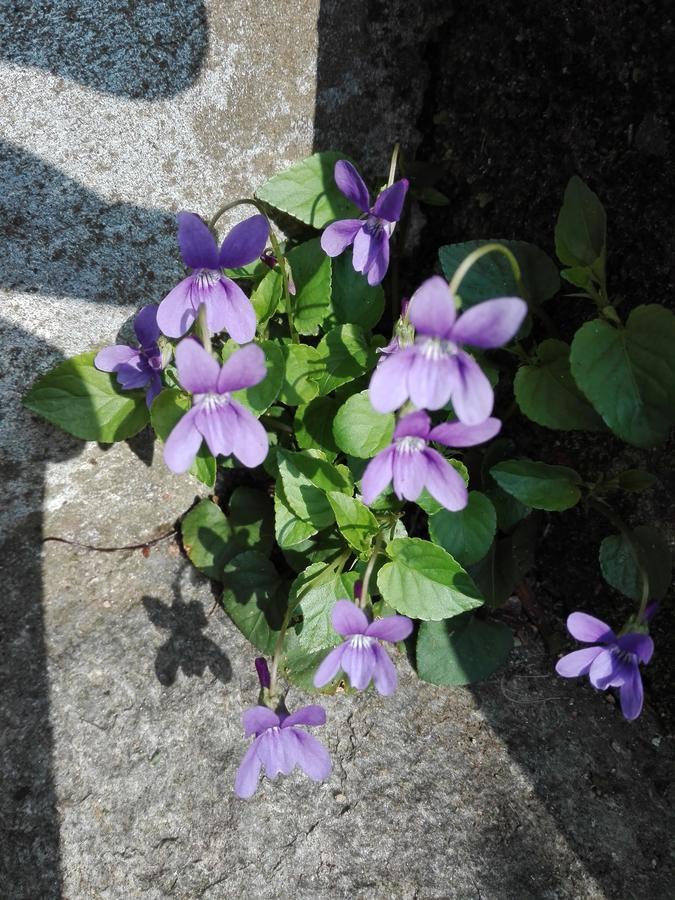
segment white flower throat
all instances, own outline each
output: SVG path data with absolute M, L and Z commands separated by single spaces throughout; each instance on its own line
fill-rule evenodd
M 446 357 L 455 355 L 458 351 L 459 347 L 455 342 L 438 338 L 431 338 L 421 337 L 418 342 L 421 347 L 422 355 L 427 359 L 435 361 Z
M 425 448 L 427 443 L 423 438 L 415 436 L 406 436 L 396 440 L 396 449 L 399 453 L 408 454 L 419 452 Z

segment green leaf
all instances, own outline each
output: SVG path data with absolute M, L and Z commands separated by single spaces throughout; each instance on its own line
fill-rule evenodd
M 221 581 L 226 563 L 243 549 L 233 540 L 232 530 L 222 510 L 215 503 L 205 498 L 185 515 L 181 523 L 181 532 L 184 549 L 194 566 L 211 579 Z
M 285 364 L 283 351 L 277 343 L 270 340 L 258 342 L 265 355 L 267 373 L 263 381 L 256 385 L 233 393 L 233 398 L 249 409 L 257 417 L 261 416 L 276 400 L 284 383 L 285 371 Z M 225 347 L 229 349 L 230 341 Z M 238 349 L 238 345 L 234 345 L 234 349 Z
M 657 480 L 654 475 L 644 470 L 636 469 L 629 469 L 620 473 L 617 478 L 618 486 L 623 490 L 631 492 L 639 492 L 650 489 L 655 485 Z
M 339 531 L 331 528 L 319 533 L 300 543 L 282 549 L 285 558 L 291 568 L 298 573 L 302 572 L 315 562 L 331 562 L 345 550 L 345 543 Z
M 247 551 L 232 558 L 223 571 L 223 606 L 234 623 L 249 641 L 262 653 L 269 655 L 273 653 L 287 607 L 286 589 L 273 564 L 261 552 Z
M 463 566 L 471 565 L 483 558 L 489 549 L 495 534 L 497 521 L 495 508 L 489 499 L 481 492 L 473 491 L 469 493 L 468 503 L 464 510 L 453 512 L 444 509 L 429 518 L 429 533 L 432 541 L 445 549 Z
M 313 677 L 317 667 L 331 649 L 341 643 L 343 639 L 332 627 L 331 614 L 336 601 L 340 599 L 354 599 L 354 587 L 359 575 L 354 572 L 339 574 L 330 565 L 320 562 L 312 565 L 293 582 L 289 598 L 292 609 L 297 605 L 296 612 L 301 614 L 300 623 L 294 628 L 289 630 L 284 646 L 283 664 L 286 675 L 293 683 L 307 690 L 313 690 Z
M 357 218 L 361 213 L 338 189 L 334 179 L 334 169 L 336 161 L 349 158 L 339 152 L 320 152 L 292 166 L 282 173 L 271 178 L 256 193 L 257 199 L 317 229 L 321 229 L 326 225 L 338 219 Z
M 264 554 L 269 554 L 272 550 L 274 543 L 274 512 L 272 500 L 267 494 L 260 490 L 246 486 L 240 486 L 235 488 L 229 500 L 229 506 L 227 519 L 232 530 L 233 539 L 241 550 L 257 550 Z
M 125 440 L 139 432 L 150 421 L 145 399 L 145 392 L 141 390 L 123 391 L 119 388 L 115 375 L 100 371 L 94 367 L 95 352 L 89 352 L 66 360 L 44 375 L 38 378 L 24 397 L 24 405 L 51 423 L 80 439 L 108 443 Z
M 283 486 L 285 497 L 290 507 L 297 516 L 304 521 L 309 522 L 317 529 L 326 527 L 334 522 L 334 515 L 326 494 L 330 491 L 352 492 L 353 486 L 347 469 L 343 466 L 335 466 L 328 462 L 319 451 L 309 451 L 295 452 L 279 449 L 277 456 L 280 476 Z
M 164 390 L 154 399 L 151 410 L 151 418 L 152 426 L 160 440 L 165 441 L 175 426 L 190 407 L 190 401 L 189 396 L 179 389 L 172 388 Z M 209 487 L 213 487 L 215 483 L 217 466 L 215 458 L 211 455 L 205 442 L 203 440 L 194 462 L 188 472 Z
M 599 555 L 601 569 L 604 578 L 612 587 L 635 601 L 639 601 L 642 596 L 642 578 L 630 543 L 623 534 L 607 536 L 601 543 Z M 649 526 L 639 526 L 631 531 L 632 538 L 637 547 L 641 562 L 647 572 L 649 583 L 649 599 L 661 600 L 666 594 L 671 583 L 672 571 L 672 558 L 668 542 L 659 529 Z
M 613 432 L 627 442 L 640 447 L 651 447 L 664 441 L 675 418 L 675 316 L 661 305 L 642 305 L 631 313 L 624 328 L 616 328 L 601 318 L 587 323 L 577 331 L 572 344 L 570 361 L 572 373 L 578 385 Z
M 493 504 L 497 514 L 497 524 L 499 529 L 506 533 L 510 532 L 514 527 L 530 513 L 530 508 L 521 503 L 514 497 L 502 489 L 490 474 L 490 468 L 497 463 L 509 458 L 516 452 L 516 445 L 511 439 L 499 438 L 489 444 L 484 450 L 481 465 L 481 471 L 483 486 L 483 491 Z
M 340 492 L 329 492 L 327 496 L 334 513 L 337 526 L 347 542 L 360 554 L 365 554 L 369 552 L 374 537 L 380 528 L 377 520 L 368 507 L 358 500 Z
M 316 377 L 320 395 L 328 394 L 337 387 L 355 379 L 366 371 L 371 357 L 370 350 L 362 329 L 353 325 L 344 325 L 333 329 L 324 336 L 317 348 L 320 359 L 320 369 Z
M 275 535 L 277 542 L 281 548 L 289 548 L 301 544 L 317 532 L 317 528 L 312 523 L 299 518 L 289 504 L 284 491 L 282 480 L 277 478 L 274 501 L 275 523 Z
M 358 458 L 369 459 L 389 445 L 391 441 L 395 425 L 395 418 L 393 414 L 382 414 L 375 411 L 370 403 L 367 390 L 351 396 L 340 408 L 334 418 L 333 433 L 337 446 L 345 453 Z
M 485 556 L 477 564 L 470 566 L 470 573 L 484 596 L 488 605 L 493 608 L 501 607 L 511 595 L 519 579 L 519 572 L 513 546 L 513 536 L 507 536 L 494 541 Z
M 283 293 L 283 281 L 280 272 L 270 269 L 260 283 L 252 293 L 250 299 L 255 312 L 259 331 L 273 315 L 279 306 Z
M 334 458 L 338 451 L 338 447 L 333 436 L 333 423 L 339 408 L 338 402 L 331 397 L 317 397 L 308 404 L 298 407 L 295 417 L 294 424 L 295 435 L 298 446 L 302 449 L 319 449 L 325 452 L 329 458 Z
M 510 629 L 502 623 L 482 620 L 468 614 L 449 621 L 433 622 L 424 622 L 420 625 L 416 645 L 416 666 L 418 674 L 423 680 L 434 684 L 453 685 L 464 685 L 485 679 L 507 660 L 513 645 L 513 637 Z
M 498 240 L 478 240 L 444 246 L 439 249 L 439 258 L 445 277 L 450 280 L 462 261 L 474 250 L 489 243 L 499 243 L 511 251 L 516 258 L 521 270 L 521 276 L 528 300 L 535 303 L 541 303 L 556 294 L 560 288 L 560 280 L 557 267 L 547 254 L 534 245 L 520 241 Z M 472 267 L 462 281 L 459 291 L 464 309 L 489 299 L 506 296 L 519 296 L 521 291 L 515 279 L 508 259 L 500 252 L 491 252 L 479 259 Z
M 284 357 L 285 367 L 284 379 L 279 395 L 280 402 L 292 406 L 296 406 L 307 403 L 317 396 L 319 388 L 316 380 L 323 371 L 323 361 L 317 348 L 307 344 L 296 344 L 284 343 L 280 345 Z
M 557 257 L 566 265 L 572 267 L 584 267 L 591 266 L 605 256 L 606 240 L 606 216 L 604 208 L 595 193 L 590 190 L 578 176 L 572 176 L 566 188 L 562 205 L 555 228 L 555 242 Z
M 332 259 L 332 289 L 331 308 L 324 327 L 331 328 L 338 325 L 351 324 L 359 326 L 365 330 L 370 330 L 378 323 L 384 310 L 384 292 L 381 285 L 373 286 L 369 285 L 366 278 L 353 267 L 351 249 Z
M 581 494 L 579 487 L 581 480 L 579 475 L 571 468 L 526 460 L 506 460 L 491 468 L 490 473 L 500 486 L 522 503 L 534 508 L 552 511 L 561 511 L 571 508 L 580 500 Z
M 522 412 L 533 421 L 546 427 L 559 430 L 582 430 L 599 431 L 604 430 L 604 423 L 577 386 L 570 369 L 568 345 L 561 341 L 549 339 L 542 342 L 537 348 L 538 364 L 521 366 L 516 373 L 514 384 L 515 398 Z
M 319 237 L 301 244 L 290 251 L 287 258 L 290 265 L 296 293 L 292 299 L 294 311 L 294 323 L 299 335 L 316 335 L 330 309 L 331 291 L 331 260 L 321 248 Z
M 384 565 L 377 578 L 378 586 L 384 600 L 400 613 L 422 620 L 438 620 L 456 615 L 482 605 L 483 601 L 476 586 L 470 577 L 453 557 L 440 547 L 419 538 L 405 538 L 392 540 L 387 546 L 386 552 L 391 561 Z

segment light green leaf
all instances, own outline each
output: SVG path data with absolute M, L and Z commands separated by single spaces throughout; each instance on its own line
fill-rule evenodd
M 358 218 L 361 213 L 338 189 L 334 179 L 334 169 L 336 161 L 349 158 L 339 152 L 320 152 L 298 163 L 266 182 L 256 193 L 257 199 L 317 229 L 321 229 L 336 219 Z
M 281 478 L 277 478 L 274 501 L 275 521 L 275 535 L 277 542 L 281 548 L 289 548 L 301 544 L 317 532 L 317 528 L 312 523 L 299 518 L 289 504 L 284 491 Z
M 394 414 L 382 414 L 375 411 L 370 403 L 367 390 L 351 396 L 340 408 L 334 419 L 333 433 L 337 446 L 345 453 L 358 458 L 369 459 L 389 445 L 392 439 L 395 423 Z
M 586 430 L 597 431 L 604 430 L 604 423 L 577 386 L 570 369 L 568 345 L 561 341 L 549 339 L 542 342 L 537 349 L 539 364 L 521 366 L 517 372 L 514 383 L 515 398 L 522 412 L 533 421 L 546 427 L 559 430 Z
M 294 312 L 294 323 L 299 335 L 316 335 L 330 309 L 331 293 L 331 260 L 321 248 L 319 237 L 298 245 L 287 254 L 297 294 L 292 298 Z
M 353 325 L 343 325 L 331 330 L 322 339 L 317 348 L 320 359 L 320 369 L 316 378 L 320 395 L 326 395 L 339 386 L 357 378 L 365 372 L 370 362 L 375 363 L 362 329 Z
M 232 558 L 223 570 L 223 606 L 234 623 L 249 641 L 262 653 L 269 655 L 273 653 L 287 607 L 286 587 L 268 558 L 256 551 L 247 551 Z
M 95 352 L 89 352 L 66 360 L 35 381 L 23 400 L 25 406 L 51 423 L 80 439 L 108 443 L 125 440 L 139 432 L 150 421 L 145 399 L 145 392 L 141 390 L 124 391 L 118 386 L 115 375 L 100 371 L 94 367 Z
M 604 538 L 600 547 L 599 558 L 603 576 L 610 585 L 626 596 L 636 601 L 641 600 L 643 587 L 641 574 L 631 545 L 624 535 L 618 534 Z M 649 583 L 649 599 L 661 600 L 666 594 L 670 585 L 672 576 L 672 558 L 668 542 L 662 533 L 656 528 L 648 526 L 639 526 L 631 531 L 632 538 L 637 547 L 641 562 L 647 572 Z
M 421 623 L 416 641 L 416 668 L 421 679 L 434 684 L 453 685 L 464 685 L 485 679 L 507 660 L 513 645 L 513 637 L 509 628 L 502 623 L 478 619 L 470 613 L 447 621 Z
M 526 460 L 506 460 L 491 468 L 490 473 L 500 486 L 522 503 L 533 508 L 551 511 L 561 511 L 571 508 L 580 500 L 581 494 L 578 486 L 581 482 L 580 476 L 571 468 Z
M 322 358 L 317 348 L 307 344 L 299 344 L 281 343 L 280 347 L 284 356 L 285 368 L 285 374 L 279 396 L 280 402 L 292 406 L 296 406 L 310 402 L 318 393 L 317 379 L 324 369 Z
M 279 306 L 283 293 L 283 281 L 280 272 L 273 270 L 269 270 L 251 295 L 250 299 L 255 312 L 259 331 L 273 315 Z
M 333 436 L 333 423 L 339 408 L 338 402 L 331 397 L 317 397 L 308 404 L 298 407 L 295 417 L 294 424 L 295 435 L 298 446 L 302 449 L 321 449 L 330 460 L 337 455 L 338 447 Z
M 443 509 L 429 518 L 429 533 L 432 541 L 447 550 L 461 565 L 466 566 L 476 563 L 488 552 L 496 531 L 496 514 L 493 504 L 484 494 L 476 491 L 469 492 L 468 506 L 464 510 L 453 512 Z
M 353 487 L 348 470 L 345 466 L 335 466 L 328 462 L 320 451 L 309 451 L 295 452 L 279 449 L 277 456 L 280 476 L 283 485 L 285 497 L 290 507 L 297 516 L 304 521 L 309 522 L 317 529 L 326 527 L 334 522 L 334 515 L 326 494 L 330 491 L 339 491 L 351 494 Z
M 221 581 L 224 567 L 231 558 L 241 552 L 241 546 L 234 541 L 231 528 L 222 510 L 209 499 L 204 499 L 185 515 L 181 523 L 181 532 L 184 549 L 194 566 L 211 579 Z
M 380 321 L 384 308 L 384 292 L 381 285 L 371 286 L 362 274 L 354 270 L 351 249 L 332 259 L 332 287 L 331 308 L 323 327 L 328 329 L 338 325 L 351 324 L 359 326 L 366 331 L 371 329 Z
M 340 492 L 329 492 L 327 496 L 334 513 L 337 526 L 347 542 L 360 554 L 365 554 L 369 552 L 374 537 L 379 529 L 378 521 L 369 509 L 360 501 Z
M 557 257 L 566 265 L 572 267 L 582 267 L 591 266 L 606 255 L 606 216 L 604 208 L 595 193 L 589 189 L 578 176 L 571 176 L 565 191 L 563 204 L 558 217 L 555 229 L 555 242 Z
M 165 441 L 175 426 L 190 407 L 190 400 L 188 395 L 179 389 L 172 388 L 164 390 L 154 399 L 151 410 L 151 418 L 152 426 L 160 440 Z M 203 440 L 194 462 L 188 472 L 209 487 L 215 486 L 217 464 L 215 458 L 211 455 L 205 442 Z
M 665 441 L 675 417 L 675 316 L 661 305 L 642 305 L 631 313 L 624 328 L 617 328 L 601 318 L 588 322 L 577 331 L 572 344 L 570 360 L 572 373 L 578 385 L 613 432 L 627 442 L 640 447 L 650 447 Z
M 432 543 L 418 538 L 406 538 L 392 540 L 385 549 L 390 560 L 379 572 L 377 583 L 384 600 L 400 613 L 424 620 L 438 620 L 456 615 L 482 605 L 484 601 L 469 575 L 446 551 Z
M 439 249 L 439 259 L 446 279 L 450 280 L 462 261 L 474 250 L 489 243 L 499 243 L 512 252 L 517 259 L 528 300 L 535 303 L 541 303 L 556 294 L 560 288 L 560 280 L 557 267 L 547 254 L 534 245 L 520 241 L 497 240 L 478 240 L 444 246 Z M 459 291 L 464 309 L 489 299 L 507 296 L 520 296 L 521 291 L 515 279 L 508 259 L 500 252 L 491 252 L 479 259 L 472 267 L 462 281 Z

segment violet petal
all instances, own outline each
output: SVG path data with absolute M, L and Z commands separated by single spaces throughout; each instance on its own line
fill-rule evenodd
M 348 637 L 355 635 L 364 634 L 369 624 L 364 612 L 351 601 L 350 600 L 337 600 L 332 610 L 331 619 L 334 630 L 339 634 L 343 636 Z
M 364 502 L 369 505 L 383 492 L 392 481 L 393 473 L 393 466 L 394 448 L 390 446 L 376 455 L 367 465 L 361 480 L 361 491 Z
M 446 281 L 441 276 L 432 276 L 424 282 L 415 292 L 410 301 L 408 309 L 408 317 L 418 334 L 441 338 L 446 338 L 450 333 L 456 318 L 456 309 Z
M 184 264 L 193 269 L 205 268 L 214 269 L 218 267 L 218 254 L 215 240 L 207 225 L 194 213 L 182 211 L 177 215 L 178 227 L 178 241 Z
M 599 654 L 604 651 L 602 647 L 588 647 L 570 653 L 562 657 L 557 663 L 555 669 L 558 675 L 567 678 L 576 677 L 588 674 L 592 663 Z
M 335 222 L 328 226 L 324 231 L 321 237 L 321 246 L 323 250 L 328 256 L 333 257 L 339 256 L 348 246 L 352 244 L 357 234 L 363 226 L 363 220 L 348 219 Z
M 468 502 L 468 490 L 464 480 L 458 471 L 443 457 L 435 449 L 428 448 L 422 452 L 427 462 L 425 487 L 431 496 L 444 507 L 451 511 L 459 511 L 465 508 Z
M 334 179 L 340 191 L 356 206 L 364 213 L 369 213 L 370 199 L 368 190 L 361 176 L 352 164 L 345 160 L 341 160 L 335 163 L 334 174 Z
M 383 696 L 391 696 L 395 691 L 397 687 L 397 675 L 395 667 L 392 661 L 384 648 L 377 643 L 375 643 L 372 648 L 375 661 L 375 665 L 373 673 L 373 678 L 376 690 Z
M 256 214 L 235 225 L 222 242 L 218 259 L 219 267 L 236 268 L 246 265 L 261 256 L 265 248 L 269 234 L 269 226 L 266 217 L 261 214 Z
M 392 223 L 400 220 L 406 195 L 409 185 L 408 179 L 403 178 L 393 184 L 381 192 L 376 199 L 371 212 L 378 217 Z
M 179 343 L 175 352 L 175 358 L 179 381 L 182 387 L 194 394 L 216 392 L 220 367 L 217 362 L 202 346 L 195 338 L 189 337 Z

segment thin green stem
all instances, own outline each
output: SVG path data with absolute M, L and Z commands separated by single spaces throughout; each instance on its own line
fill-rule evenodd
M 294 301 L 290 289 L 290 276 L 289 267 L 276 237 L 270 226 L 270 238 L 272 245 L 274 254 L 278 262 L 282 277 L 285 307 L 286 309 L 291 339 L 293 343 L 299 343 L 299 337 L 295 327 L 295 318 Z
M 520 289 L 524 294 L 524 287 L 522 281 L 520 267 L 514 255 L 505 247 L 499 243 L 493 242 L 484 245 L 471 252 L 462 262 L 455 272 L 450 282 L 449 286 L 451 294 L 454 297 L 458 292 L 459 287 L 464 277 L 475 263 L 486 254 L 493 252 L 498 252 L 505 256 L 510 264 L 516 281 Z
M 369 585 L 376 561 L 381 552 L 384 538 L 383 532 L 381 530 L 376 537 L 372 554 L 368 562 L 363 578 L 360 598 L 358 600 L 358 606 L 364 610 L 367 602 L 369 591 Z
M 212 348 L 211 337 L 206 318 L 206 307 L 204 303 L 202 303 L 199 308 L 197 320 L 197 332 L 199 335 L 205 350 L 210 354 L 212 354 Z
M 261 423 L 270 428 L 289 434 L 294 434 L 294 431 L 292 427 L 269 416 L 262 415 L 260 418 Z
M 263 215 L 268 218 L 266 214 L 257 201 L 250 198 L 240 198 L 238 199 L 227 203 L 220 207 L 208 223 L 208 227 L 212 230 L 215 229 L 215 226 L 218 221 L 225 213 L 239 205 L 252 205 Z
M 650 588 L 648 572 L 643 564 L 640 556 L 639 549 L 629 528 L 623 520 L 606 502 L 590 495 L 587 502 L 595 509 L 603 514 L 621 533 L 631 548 L 642 582 L 642 593 L 640 605 L 637 615 L 637 622 L 642 621 L 649 600 Z
M 388 188 L 394 183 L 396 171 L 400 149 L 400 143 L 396 142 L 394 146 L 391 158 L 390 164 L 389 175 L 387 185 Z

